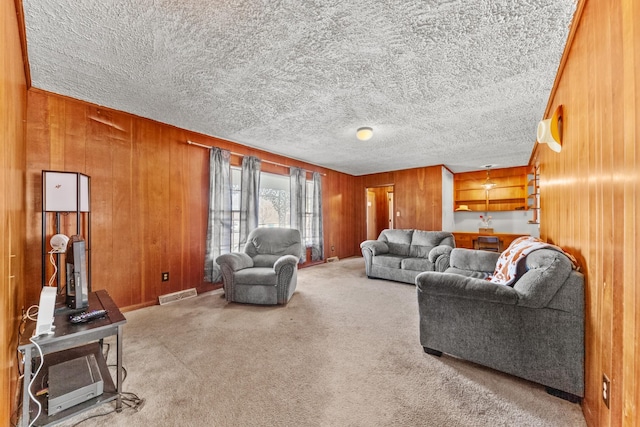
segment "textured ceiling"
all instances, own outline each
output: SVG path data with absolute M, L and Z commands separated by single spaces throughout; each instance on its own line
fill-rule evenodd
M 544 114 L 575 8 L 575 0 L 271 0 L 46 0 L 23 0 L 32 86 L 323 166 L 356 175 L 445 163 L 455 172 L 480 169 L 485 163 L 504 167 L 527 164 L 534 144 L 537 124 Z M 372 126 L 375 136 L 365 143 L 357 140 L 354 133 L 359 126 Z

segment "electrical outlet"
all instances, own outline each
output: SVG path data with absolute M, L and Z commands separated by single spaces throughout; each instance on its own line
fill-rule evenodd
M 164 282 L 169 281 L 169 272 L 163 272 L 162 275 L 162 281 Z
M 602 390 L 602 394 L 603 400 L 607 408 L 610 408 L 610 400 L 611 388 L 610 381 L 607 376 L 603 373 Z

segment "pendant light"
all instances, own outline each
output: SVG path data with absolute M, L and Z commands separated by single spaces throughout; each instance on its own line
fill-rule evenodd
M 489 170 L 490 169 L 492 165 L 486 165 L 487 170 L 486 174 L 486 178 L 482 185 L 481 185 L 484 189 L 488 191 L 495 187 L 496 183 L 491 180 Z

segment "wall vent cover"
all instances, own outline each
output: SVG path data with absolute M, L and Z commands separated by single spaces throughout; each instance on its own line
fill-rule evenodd
M 185 290 L 158 296 L 159 304 L 162 305 L 178 301 L 197 296 L 197 292 L 196 292 L 195 288 Z

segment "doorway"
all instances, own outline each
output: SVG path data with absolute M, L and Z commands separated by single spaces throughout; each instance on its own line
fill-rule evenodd
M 394 185 L 386 185 L 384 186 L 372 187 L 366 188 L 366 210 L 367 232 L 367 240 L 376 240 L 383 229 L 393 229 L 395 224 L 393 212 L 394 212 Z

